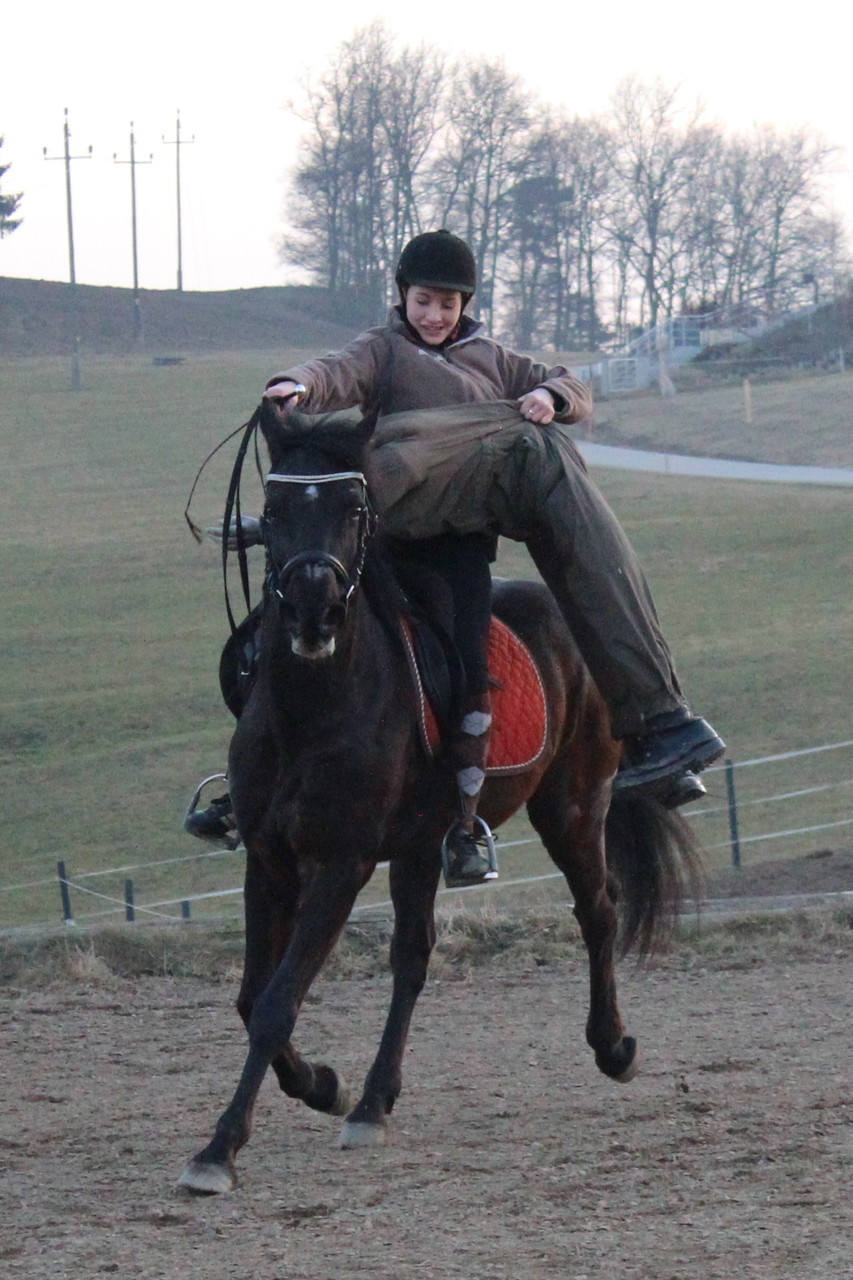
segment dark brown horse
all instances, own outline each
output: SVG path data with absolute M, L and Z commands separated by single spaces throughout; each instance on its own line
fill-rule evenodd
M 441 837 L 456 814 L 452 775 L 427 756 L 420 742 L 415 693 L 403 645 L 392 623 L 395 597 L 373 530 L 364 470 L 364 434 L 332 418 L 310 428 L 295 415 L 284 428 L 261 419 L 271 458 L 263 524 L 268 573 L 258 674 L 231 743 L 229 775 L 236 817 L 246 848 L 246 957 L 238 1008 L 249 1033 L 249 1050 L 239 1085 L 208 1146 L 190 1162 L 179 1181 L 198 1192 L 223 1192 L 236 1186 L 235 1156 L 249 1138 L 253 1107 L 264 1075 L 271 1066 L 284 1092 L 317 1110 L 345 1117 L 341 1142 L 346 1147 L 379 1143 L 401 1087 L 401 1064 L 409 1025 L 435 940 L 434 901 L 439 881 Z M 586 1035 L 600 1070 L 617 1081 L 630 1081 L 638 1067 L 636 1041 L 624 1032 L 615 991 L 616 887 L 623 910 L 621 943 L 648 951 L 665 935 L 677 909 L 682 883 L 695 869 L 695 847 L 684 821 L 641 797 L 609 816 L 610 786 L 621 751 L 610 735 L 607 713 L 549 593 L 536 583 L 506 582 L 495 589 L 494 611 L 521 637 L 536 659 L 546 693 L 549 726 L 546 749 L 530 772 L 487 780 L 480 808 L 491 826 L 502 824 L 523 804 L 550 855 L 567 880 L 590 961 L 590 1003 Z M 391 952 L 393 991 L 384 1034 L 360 1097 L 354 1104 L 333 1068 L 301 1058 L 291 1040 L 300 1006 L 378 861 L 388 859 L 395 921 Z

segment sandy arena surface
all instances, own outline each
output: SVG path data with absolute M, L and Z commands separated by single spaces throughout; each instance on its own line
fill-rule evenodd
M 624 1087 L 599 1075 L 583 1040 L 587 975 L 582 963 L 477 967 L 469 975 L 430 981 L 415 1012 L 403 1090 L 383 1149 L 344 1153 L 335 1146 L 339 1123 L 283 1098 L 268 1077 L 257 1109 L 254 1136 L 239 1158 L 241 1185 L 234 1194 L 199 1198 L 174 1186 L 185 1160 L 204 1145 L 237 1080 L 245 1044 L 233 1007 L 237 983 L 160 978 L 91 980 L 0 994 L 0 1069 L 4 1102 L 0 1127 L 0 1276 L 87 1280 L 105 1275 L 166 1280 L 330 1280 L 344 1277 L 605 1280 L 825 1280 L 853 1276 L 853 1115 L 849 1043 L 853 943 L 836 929 L 786 946 L 675 955 L 642 970 L 627 961 L 620 968 L 621 1005 L 643 1055 L 640 1075 Z M 328 1059 L 352 1082 L 361 1081 L 377 1043 L 389 993 L 387 977 L 316 983 L 297 1027 L 297 1043 L 308 1056 Z

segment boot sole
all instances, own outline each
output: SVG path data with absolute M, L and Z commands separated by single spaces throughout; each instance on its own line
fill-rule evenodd
M 686 771 L 698 773 L 721 757 L 726 750 L 725 743 L 716 736 L 702 743 L 694 745 L 680 757 L 670 759 L 666 762 L 644 769 L 640 766 L 636 766 L 616 775 L 612 785 L 613 792 L 645 787 L 679 773 Z

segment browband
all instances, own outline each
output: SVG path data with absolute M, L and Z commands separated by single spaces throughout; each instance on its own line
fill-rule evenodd
M 363 473 L 356 471 L 343 472 L 317 475 L 288 475 L 276 473 L 269 473 L 266 478 L 267 483 L 274 482 L 311 484 L 322 483 L 352 479 L 358 480 L 366 486 L 366 479 Z

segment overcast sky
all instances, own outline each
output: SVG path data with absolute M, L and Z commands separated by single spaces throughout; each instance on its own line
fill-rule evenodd
M 303 125 L 287 108 L 306 73 L 321 72 L 338 43 L 377 18 L 404 44 L 424 42 L 458 57 L 500 56 L 534 94 L 580 116 L 604 112 L 615 86 L 626 73 L 681 86 L 685 103 L 704 102 L 706 116 L 734 132 L 766 121 L 785 129 L 810 125 L 841 149 L 831 190 L 835 209 L 853 223 L 853 120 L 849 12 L 832 0 L 816 0 L 795 12 L 779 2 L 718 0 L 710 4 L 617 0 L 606 6 L 507 5 L 497 0 L 403 5 L 385 0 L 337 0 L 285 5 L 256 0 L 224 9 L 208 3 L 156 0 L 134 9 L 103 0 L 40 4 L 17 0 L 4 15 L 0 89 L 0 162 L 13 166 L 2 181 L 5 193 L 23 191 L 22 227 L 0 242 L 0 275 L 67 280 L 69 271 L 64 168 L 61 160 L 44 161 L 63 154 L 63 110 L 68 107 L 73 156 L 94 155 L 71 164 L 77 280 L 84 284 L 132 285 L 130 168 L 112 159 L 129 160 L 130 123 L 134 123 L 137 159 L 154 163 L 136 168 L 140 285 L 150 288 L 175 288 L 177 259 L 175 145 L 176 116 L 181 109 L 184 288 L 210 290 L 285 283 L 297 277 L 278 263 L 275 241 L 283 228 L 284 184 Z M 542 21 L 524 26 L 523 18 L 538 13 Z

